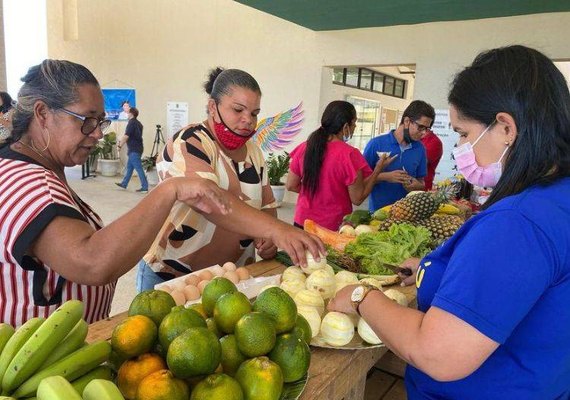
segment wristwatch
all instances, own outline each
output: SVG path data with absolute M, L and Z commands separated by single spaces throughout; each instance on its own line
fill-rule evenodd
M 376 290 L 380 290 L 376 287 L 371 285 L 365 284 L 361 284 L 354 289 L 351 295 L 351 302 L 354 309 L 360 317 L 359 306 L 365 298 L 371 291 Z

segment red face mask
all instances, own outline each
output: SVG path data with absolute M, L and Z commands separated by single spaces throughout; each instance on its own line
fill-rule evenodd
M 221 122 L 217 123 L 214 119 L 214 127 L 215 133 L 219 141 L 225 148 L 229 150 L 233 150 L 237 149 L 241 147 L 256 133 L 254 129 L 249 135 L 243 136 L 233 131 L 225 124 L 219 111 L 218 105 L 216 103 L 216 108 Z

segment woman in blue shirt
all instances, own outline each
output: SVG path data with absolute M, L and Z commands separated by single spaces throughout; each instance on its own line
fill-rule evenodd
M 453 237 L 412 267 L 416 270 L 415 282 L 418 289 L 418 310 L 404 308 L 392 302 L 380 292 L 357 286 L 343 288 L 329 304 L 329 309 L 360 313 L 386 345 L 409 364 L 406 373 L 406 385 L 409 399 L 569 399 L 570 395 L 570 225 L 570 96 L 565 78 L 548 58 L 535 50 L 520 46 L 511 46 L 482 53 L 455 78 L 449 96 L 451 123 L 460 137 L 455 156 L 458 167 L 469 182 L 482 186 L 494 186 L 493 191 L 482 212 L 468 221 Z

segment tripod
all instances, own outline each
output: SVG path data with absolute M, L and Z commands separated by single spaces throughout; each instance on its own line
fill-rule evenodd
M 157 124 L 156 127 L 156 131 L 152 149 L 150 157 L 156 159 L 160 150 L 160 146 L 161 144 L 165 144 L 165 141 L 162 132 L 161 125 Z

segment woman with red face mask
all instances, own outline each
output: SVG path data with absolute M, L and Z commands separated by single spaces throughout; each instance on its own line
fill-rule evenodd
M 305 264 L 305 250 L 309 250 L 315 257 L 325 253 L 322 243 L 316 238 L 277 219 L 276 204 L 269 183 L 263 155 L 259 147 L 249 140 L 254 134 L 260 109 L 261 91 L 257 82 L 251 75 L 242 70 L 217 68 L 210 73 L 205 89 L 210 96 L 207 107 L 208 117 L 201 123 L 187 127 L 177 133 L 167 143 L 157 164 L 157 168 L 161 181 L 176 176 L 194 176 L 210 179 L 231 195 L 233 213 L 223 216 L 205 215 L 181 203 L 175 204 L 155 241 L 139 265 L 137 287 L 139 291 L 153 288 L 157 283 L 213 265 L 232 261 L 241 266 L 254 261 L 256 248 L 260 258 L 274 258 L 278 248 L 285 250 L 295 263 Z

